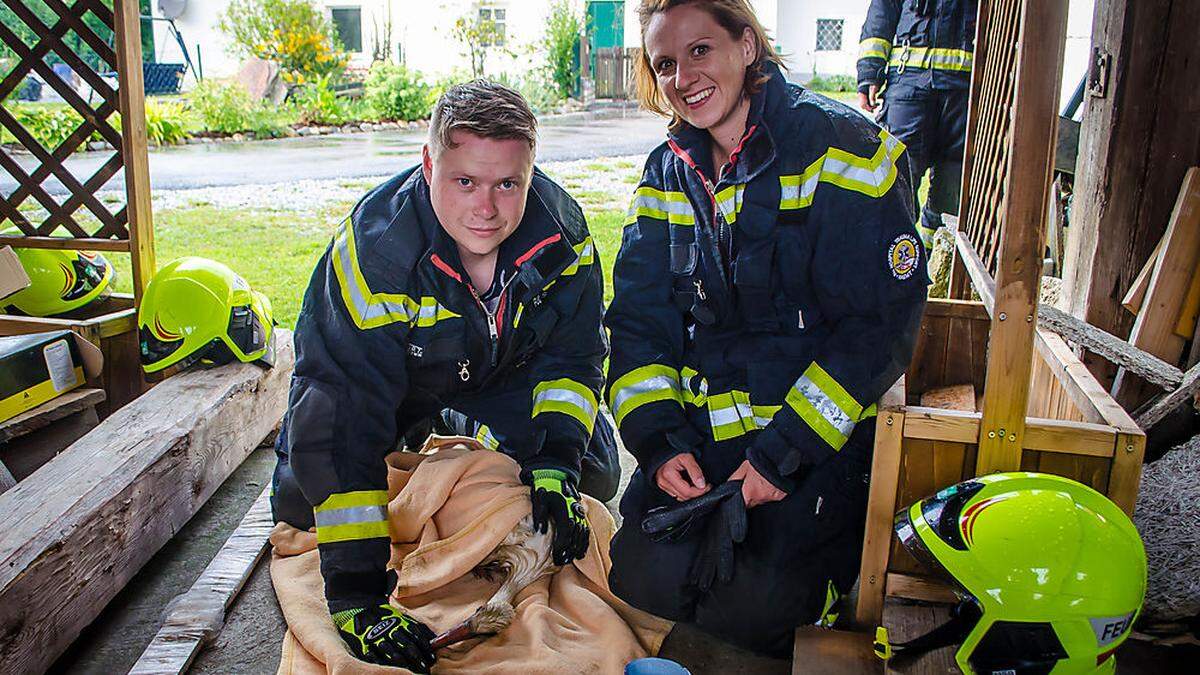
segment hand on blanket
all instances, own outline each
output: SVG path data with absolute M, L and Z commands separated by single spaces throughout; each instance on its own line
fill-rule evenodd
M 429 643 L 434 637 L 434 633 L 424 624 L 387 604 L 382 605 L 341 611 L 332 615 L 334 624 L 353 655 L 361 660 L 375 664 L 407 668 L 418 673 L 427 673 L 437 659 Z
M 536 469 L 524 474 L 525 482 L 531 486 L 532 515 L 534 530 L 544 534 L 553 522 L 552 550 L 554 563 L 561 566 L 583 557 L 587 551 L 590 533 L 585 509 L 580 500 L 580 496 L 573 482 L 565 472 L 554 469 Z

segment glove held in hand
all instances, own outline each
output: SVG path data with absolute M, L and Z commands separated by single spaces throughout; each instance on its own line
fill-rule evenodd
M 555 469 L 535 469 L 522 475 L 523 480 L 531 487 L 532 517 L 535 532 L 545 533 L 553 522 L 552 550 L 554 565 L 565 565 L 576 559 L 582 558 L 586 554 L 589 542 L 590 532 L 586 517 L 586 512 L 574 483 L 565 472 Z
M 381 665 L 401 667 L 420 673 L 427 673 L 437 659 L 429 643 L 434 637 L 433 632 L 424 624 L 388 604 L 341 611 L 332 615 L 333 622 L 354 656 L 360 660 Z

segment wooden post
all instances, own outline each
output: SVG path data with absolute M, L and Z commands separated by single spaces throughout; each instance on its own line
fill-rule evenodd
M 133 283 L 136 306 L 140 306 L 141 295 L 156 270 L 154 252 L 147 132 L 145 118 L 145 102 L 140 31 L 141 25 L 138 0 L 114 0 L 115 48 L 118 64 L 119 94 L 119 108 L 122 124 L 122 155 L 124 163 Z
M 997 287 L 983 403 L 977 474 L 1020 469 L 1026 417 L 1044 234 L 1057 127 L 1057 112 L 1066 28 L 1067 0 L 1050 0 L 1022 5 L 1020 41 L 1012 113 L 1013 117 L 1007 168 L 1007 188 L 1002 208 L 1002 238 L 999 251 Z
M 1127 336 L 1134 320 L 1119 304 L 1164 232 L 1183 176 L 1190 166 L 1200 165 L 1200 126 L 1184 111 L 1200 109 L 1200 87 L 1195 87 L 1195 27 L 1200 24 L 1200 3 L 1193 0 L 1096 0 L 1091 43 L 1109 67 L 1094 69 L 1096 94 L 1086 97 L 1081 134 L 1074 204 L 1065 257 L 1061 308 L 1114 335 Z M 1088 359 L 1089 366 L 1105 381 L 1112 379 L 1112 369 L 1100 359 Z

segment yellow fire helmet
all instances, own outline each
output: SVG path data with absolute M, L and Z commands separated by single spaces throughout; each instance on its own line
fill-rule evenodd
M 905 547 L 925 566 L 951 581 L 960 600 L 949 621 L 927 634 L 902 644 L 887 645 L 886 629 L 880 628 L 875 647 L 880 656 L 899 658 L 959 643 L 955 661 L 965 674 L 1053 675 L 1115 672 L 1114 651 L 1127 639 L 1145 598 L 1147 566 L 1143 542 L 1129 517 L 1105 496 L 1071 479 L 1039 473 L 1016 472 L 983 476 L 954 485 L 897 513 L 894 529 Z
M 82 307 L 109 294 L 115 273 L 113 267 L 105 257 L 97 253 L 70 250 L 15 248 L 15 252 L 31 282 L 30 286 L 4 300 L 5 304 L 28 316 L 41 317 L 56 316 Z
M 141 362 L 145 372 L 153 373 L 172 366 L 186 367 L 200 361 L 214 366 L 234 361 L 257 362 L 269 368 L 274 362 L 274 324 L 270 302 L 266 296 L 251 289 L 247 282 L 224 264 L 200 257 L 185 257 L 174 260 L 158 271 L 148 285 L 139 307 L 138 318 Z

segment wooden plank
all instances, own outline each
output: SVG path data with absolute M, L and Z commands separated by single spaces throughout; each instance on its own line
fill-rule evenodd
M 1047 452 L 1107 458 L 1113 456 L 1118 433 L 1116 429 L 1108 426 L 1077 421 L 1037 418 L 1029 418 L 1026 422 L 1025 448 Z
M 892 524 L 896 507 L 900 471 L 905 413 L 897 410 L 881 409 L 876 421 L 876 434 L 860 572 L 860 586 L 855 616 L 858 623 L 864 626 L 879 625 L 882 615 L 890 547 L 893 536 Z M 902 388 L 899 396 L 903 400 Z
M 1200 365 L 1195 365 L 1186 373 L 1180 386 L 1176 389 L 1149 404 L 1136 414 L 1136 423 L 1144 430 L 1148 431 L 1179 407 L 1192 400 L 1197 391 L 1200 391 Z
M 944 623 L 950 618 L 949 607 L 944 605 L 909 604 L 896 600 L 891 600 L 885 606 L 882 624 L 888 628 L 889 639 L 893 644 L 915 639 Z M 920 656 L 906 659 L 894 659 L 886 663 L 885 674 L 902 673 L 906 675 L 943 675 L 960 672 L 954 660 L 956 645 L 928 652 Z
M 1110 474 L 1107 495 L 1110 499 L 1132 517 L 1136 503 L 1141 479 L 1146 440 L 1145 434 L 1140 433 L 1119 433 Z
M 243 460 L 274 428 L 283 415 L 294 357 L 290 333 L 281 329 L 277 339 L 277 366 L 267 371 L 255 364 L 236 363 L 209 370 L 190 371 L 168 379 L 132 404 L 118 411 L 50 463 L 0 497 L 0 518 L 6 525 L 0 532 L 0 626 L 0 661 L 15 672 L 41 672 L 49 666 L 155 552 L 179 530 Z M 64 583 L 64 570 L 85 583 Z
M 1163 389 L 1175 388 L 1182 379 L 1182 373 L 1178 368 L 1162 359 L 1058 309 L 1048 306 L 1039 306 L 1038 311 L 1038 328 L 1048 329 L 1120 366 L 1125 367 L 1149 382 Z
M 105 399 L 105 393 L 98 389 L 82 388 L 75 389 L 1 423 L 0 424 L 0 443 L 5 443 L 13 439 L 45 427 L 59 420 L 88 408 L 93 408 Z
M 988 321 L 990 316 L 982 303 L 978 301 L 946 299 L 929 299 L 924 310 L 924 316 L 970 319 L 976 321 Z
M 1129 289 L 1121 301 L 1122 306 L 1132 314 L 1139 313 L 1149 286 L 1150 277 L 1162 250 L 1163 241 L 1161 238 L 1150 256 L 1133 281 Z
M 1034 342 L 1039 354 L 1055 376 L 1065 393 L 1080 411 L 1085 421 L 1105 424 L 1124 431 L 1137 431 L 1137 425 L 1125 410 L 1115 402 L 1087 367 L 1077 358 L 1062 338 L 1046 330 L 1039 330 Z
M 150 178 L 148 160 L 148 144 L 146 127 L 139 12 L 137 3 L 127 0 L 115 3 L 114 25 L 118 65 L 120 110 L 122 122 L 121 146 L 125 167 L 125 180 L 134 294 L 139 305 L 141 296 L 156 270 L 154 249 Z
M 1176 335 L 1186 340 L 1193 336 L 1200 314 L 1200 268 L 1193 271 L 1191 283 L 1185 298 L 1183 309 L 1176 324 L 1174 331 Z
M 889 597 L 896 597 L 931 602 L 952 604 L 957 602 L 957 598 L 952 590 L 944 583 L 923 576 L 893 573 L 889 573 L 887 585 Z
M 1144 304 L 1134 323 L 1129 340 L 1131 344 L 1170 363 L 1179 362 L 1185 343 L 1174 331 L 1195 271 L 1200 265 L 1200 167 L 1193 167 L 1187 172 L 1163 239 L 1163 250 L 1154 268 Z M 1137 380 L 1130 379 L 1128 371 L 1120 370 L 1113 386 L 1115 399 L 1127 408 L 1134 408 L 1149 397 L 1146 390 Z
M 910 406 L 906 411 L 904 422 L 904 434 L 905 438 L 973 444 L 978 443 L 982 413 L 962 411 L 956 411 Z
M 980 296 L 982 305 L 991 317 L 995 303 L 995 283 L 982 260 L 968 237 L 960 231 L 956 236 L 956 250 L 961 259 L 976 292 Z
M 265 551 L 273 524 L 270 501 L 270 486 L 261 493 L 239 525 L 190 589 L 172 602 L 173 609 L 138 660 L 129 671 L 130 675 L 178 675 L 186 672 L 204 645 L 213 638 L 222 626 L 227 612 Z
M 70 237 L 17 236 L 5 235 L 0 237 L 0 245 L 9 245 L 20 248 L 57 249 L 63 249 L 112 252 L 128 252 L 129 244 L 126 240 L 101 239 L 86 237 Z
M 0 460 L 0 495 L 6 492 L 17 485 L 17 481 L 12 473 L 4 463 Z
M 793 652 L 792 671 L 793 675 L 807 675 L 815 672 L 816 667 L 824 675 L 860 675 L 881 674 L 884 670 L 884 662 L 873 654 L 873 632 L 864 632 L 821 628 L 816 626 L 802 626 L 796 629 Z
M 951 486 L 964 480 L 964 462 L 966 455 L 966 444 L 942 441 L 933 441 L 933 480 L 938 489 Z
M 1023 3 L 1015 91 L 1011 112 L 1013 132 L 1006 171 L 1006 194 L 1002 217 L 1003 231 L 999 252 L 996 292 L 982 408 L 982 421 L 977 470 L 983 474 L 1016 469 L 1020 464 L 1031 367 L 1043 243 L 1057 125 L 1057 113 L 1066 29 L 1067 1 L 1059 0 L 1035 3 Z

